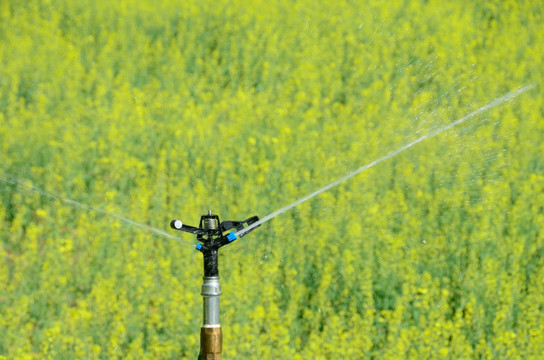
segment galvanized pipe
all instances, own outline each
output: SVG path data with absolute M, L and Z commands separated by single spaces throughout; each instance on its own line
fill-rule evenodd
M 221 294 L 221 289 L 219 281 L 219 277 L 204 277 L 201 294 L 203 298 L 203 327 L 214 327 L 219 326 L 219 307 L 220 301 L 219 297 Z

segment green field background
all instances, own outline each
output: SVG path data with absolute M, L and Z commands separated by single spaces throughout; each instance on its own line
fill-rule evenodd
M 265 224 L 247 236 L 219 252 L 224 359 L 543 359 L 544 343 L 544 7 L 541 1 L 252 1 L 225 0 L 209 1 L 1 0 L 0 15 L 0 359 L 197 359 L 202 315 L 200 290 L 203 256 L 187 243 L 148 232 L 103 212 L 115 213 L 195 243 L 196 238 L 170 230 L 167 223 L 176 217 L 193 226 L 209 208 L 228 221 L 266 215 L 360 167 L 478 109 L 510 91 L 532 83 L 534 88 L 382 163 Z M 70 203 L 67 198 L 102 210 L 96 211 Z

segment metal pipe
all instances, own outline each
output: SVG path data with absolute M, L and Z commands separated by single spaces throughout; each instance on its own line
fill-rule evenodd
M 221 290 L 219 281 L 219 277 L 204 277 L 201 294 L 203 298 L 203 325 L 201 328 L 200 355 L 201 359 L 212 360 L 220 360 L 222 351 L 222 335 L 219 317 L 219 309 Z
M 201 294 L 203 298 L 203 326 L 212 327 L 219 326 L 219 306 L 220 302 L 219 297 L 221 294 L 221 289 L 219 281 L 219 277 L 204 277 L 203 282 Z
M 220 324 L 219 310 L 221 289 L 217 269 L 212 275 L 218 275 L 214 276 L 204 276 L 201 292 L 203 299 L 203 326 L 201 327 L 200 344 L 200 359 L 207 360 L 220 360 L 222 351 L 222 334 Z M 205 264 L 205 275 L 210 275 L 206 274 L 207 260 L 215 263 L 215 270 L 217 267 L 217 251 L 216 249 L 208 254 L 209 259 L 205 254 L 204 262 Z M 207 218 L 203 224 L 206 229 L 217 229 L 218 225 L 217 221 L 212 218 Z M 211 209 L 207 216 L 212 216 Z

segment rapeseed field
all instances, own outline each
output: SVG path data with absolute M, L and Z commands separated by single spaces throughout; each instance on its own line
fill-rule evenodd
M 510 91 L 532 83 L 536 87 L 374 167 L 261 226 L 246 237 L 219 251 L 224 359 L 543 359 L 544 347 L 544 7 L 541 1 L 329 1 L 29 0 L 1 0 L 0 15 L 0 359 L 194 359 L 198 356 L 201 309 L 202 256 L 188 244 L 151 233 L 109 214 L 116 214 L 174 235 L 167 225 L 175 217 L 197 226 L 200 215 L 211 209 L 223 219 L 241 220 L 257 214 L 262 217 L 356 169 L 478 109 Z

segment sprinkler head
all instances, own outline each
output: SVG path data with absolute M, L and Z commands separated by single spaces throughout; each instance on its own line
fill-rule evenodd
M 240 231 L 259 220 L 258 216 L 254 216 L 242 221 L 231 221 L 229 220 L 221 222 L 218 215 L 213 214 L 210 209 L 207 214 L 201 216 L 200 222 L 198 227 L 183 224 L 180 220 L 172 220 L 169 225 L 174 229 L 181 231 L 188 232 L 196 235 L 198 240 L 202 244 L 197 244 L 195 248 L 199 251 L 203 253 L 204 259 L 204 270 L 205 276 L 218 276 L 217 259 L 218 249 L 223 246 L 232 243 L 238 238 L 235 233 Z M 248 232 L 253 230 L 252 227 Z
M 229 220 L 221 222 L 218 215 L 213 214 L 209 209 L 208 214 L 202 215 L 198 227 L 187 225 L 178 219 L 172 220 L 170 223 L 171 228 L 177 230 L 191 233 L 197 235 L 197 240 L 201 242 L 209 249 L 217 249 L 222 246 L 230 243 L 238 238 L 235 234 L 235 232 L 239 232 L 253 224 L 259 220 L 258 216 L 254 216 L 242 221 L 233 221 Z M 242 234 L 245 235 L 255 229 L 253 228 Z

